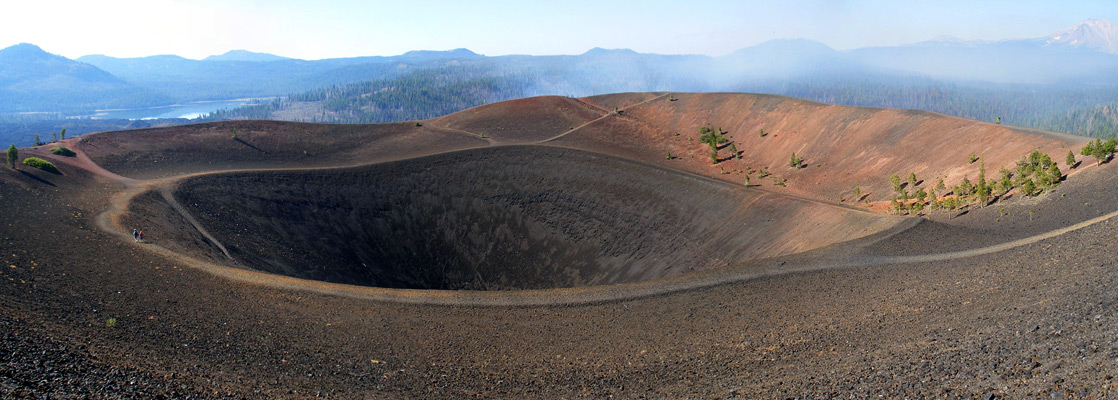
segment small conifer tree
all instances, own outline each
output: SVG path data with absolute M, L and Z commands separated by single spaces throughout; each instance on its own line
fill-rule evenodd
M 7 161 L 11 168 L 14 169 L 16 168 L 16 162 L 18 158 L 18 151 L 16 147 L 12 144 L 7 151 Z

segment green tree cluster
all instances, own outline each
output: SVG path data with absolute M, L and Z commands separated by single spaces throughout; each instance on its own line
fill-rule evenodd
M 711 150 L 711 154 L 712 164 L 717 164 L 719 160 L 718 155 L 718 149 L 721 144 L 726 142 L 729 140 L 723 135 L 724 131 L 720 127 L 716 129 L 705 125 L 700 127 L 699 131 L 700 135 L 699 139 L 700 143 L 708 144 Z
M 1118 139 L 1111 138 L 1105 141 L 1097 139 L 1089 143 L 1082 148 L 1081 153 L 1082 155 L 1095 157 L 1099 165 L 1109 160 L 1114 154 L 1118 145 Z

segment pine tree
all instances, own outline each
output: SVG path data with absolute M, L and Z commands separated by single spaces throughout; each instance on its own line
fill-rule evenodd
M 1074 151 L 1069 150 L 1066 159 L 1066 165 L 1070 167 L 1073 167 L 1076 162 L 1075 156 L 1073 152 Z
M 16 168 L 16 162 L 18 158 L 18 151 L 16 147 L 12 144 L 9 148 L 7 152 L 7 161 L 11 168 L 14 169 Z
M 64 128 L 63 127 L 60 133 L 60 136 L 62 140 L 65 140 L 66 133 L 66 129 Z
M 900 175 L 894 174 L 890 176 L 889 181 L 893 187 L 894 191 L 898 193 L 902 191 Z
M 802 168 L 803 166 L 803 159 L 796 156 L 797 155 L 793 152 L 791 155 L 791 157 L 789 165 L 794 168 Z
M 908 180 L 910 187 L 915 188 L 917 185 L 918 181 L 916 176 L 914 172 L 910 172 L 910 176 L 909 174 Z
M 979 175 L 978 175 L 976 187 L 976 192 L 981 202 L 986 203 L 992 191 L 985 177 L 986 175 L 984 161 L 980 165 Z

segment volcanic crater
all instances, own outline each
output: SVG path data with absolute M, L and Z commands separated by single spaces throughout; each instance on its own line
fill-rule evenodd
M 650 165 L 577 150 L 549 147 L 501 146 L 351 168 L 239 172 L 205 175 L 184 180 L 172 195 L 227 251 L 230 258 L 241 267 L 300 278 L 383 288 L 462 290 L 548 289 L 647 281 L 804 250 L 874 232 L 895 224 L 897 219 L 817 204 Z M 154 209 L 147 209 L 148 220 L 141 224 L 158 231 L 192 233 L 191 227 L 156 224 Z M 218 249 L 203 242 L 179 239 L 199 245 L 178 250 L 219 260 Z M 186 222 L 168 216 L 176 210 L 164 206 L 162 221 Z
M 135 196 L 120 224 L 146 227 L 160 237 L 160 247 L 217 264 L 311 280 L 390 289 L 497 291 L 566 288 L 646 282 L 811 250 L 883 232 L 899 225 L 904 219 L 868 210 L 869 198 L 886 191 L 883 178 L 894 171 L 912 171 L 951 178 L 972 173 L 976 166 L 920 150 L 919 144 L 943 129 L 987 132 L 980 139 L 961 137 L 936 145 L 982 154 L 994 166 L 1013 162 L 1014 154 L 1029 148 L 1055 148 L 1078 140 L 1051 133 L 1003 127 L 920 112 L 830 106 L 774 96 L 722 94 L 689 94 L 636 93 L 583 98 L 542 97 L 495 103 L 422 123 L 357 126 L 300 125 L 260 121 L 218 123 L 179 128 L 179 133 L 151 129 L 129 133 L 134 138 L 171 139 L 179 144 L 154 146 L 103 133 L 83 146 L 101 166 L 139 177 L 171 176 L 170 181 L 147 195 Z M 695 138 L 679 133 L 712 123 L 720 120 L 729 127 L 728 136 L 742 151 L 711 165 Z M 785 152 L 809 157 L 809 163 L 793 169 L 781 155 Z M 742 184 L 743 176 L 766 177 L 780 184 Z M 225 170 L 215 170 L 199 160 L 223 159 Z M 879 147 L 874 153 L 894 156 L 867 158 L 866 146 Z M 231 141 L 225 135 L 239 127 L 241 137 Z M 772 136 L 746 133 L 767 128 Z M 142 168 L 146 159 L 158 168 Z

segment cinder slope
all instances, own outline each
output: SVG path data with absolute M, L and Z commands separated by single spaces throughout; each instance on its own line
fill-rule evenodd
M 928 190 L 941 177 L 949 188 L 968 176 L 973 182 L 983 162 L 991 180 L 1002 166 L 1010 169 L 1030 151 L 1039 150 L 1061 161 L 1068 150 L 1077 150 L 1088 140 L 1083 137 L 987 123 L 922 111 L 836 106 L 772 95 L 713 93 L 687 94 L 683 93 L 651 99 L 550 142 L 555 145 L 584 148 L 739 182 L 745 181 L 738 170 L 767 168 L 775 178 L 787 178 L 787 188 L 772 188 L 772 179 L 757 179 L 756 173 L 750 183 L 829 201 L 852 200 L 855 187 L 869 200 L 887 200 L 893 194 L 887 178 L 896 173 L 904 179 L 912 171 Z M 742 155 L 742 160 L 731 159 L 727 148 L 721 150 L 722 162 L 712 166 L 708 147 L 698 141 L 698 129 L 704 125 L 723 128 Z M 586 101 L 602 104 L 632 104 L 632 94 L 595 96 Z M 806 168 L 796 169 L 789 166 L 792 152 L 805 160 Z M 980 162 L 970 163 L 970 154 L 978 155 Z M 676 160 L 666 160 L 669 152 Z
M 536 142 L 550 138 L 606 115 L 606 111 L 578 99 L 554 96 L 542 96 L 501 102 L 473 108 L 435 119 L 429 122 L 434 126 L 479 134 L 499 144 L 520 144 Z
M 123 176 L 145 179 L 208 171 L 253 168 L 346 166 L 386 160 L 403 159 L 442 152 L 484 146 L 489 143 L 475 136 L 407 123 L 364 125 L 334 125 L 268 121 L 227 121 L 173 127 L 97 133 L 83 136 L 77 146 L 101 167 Z

